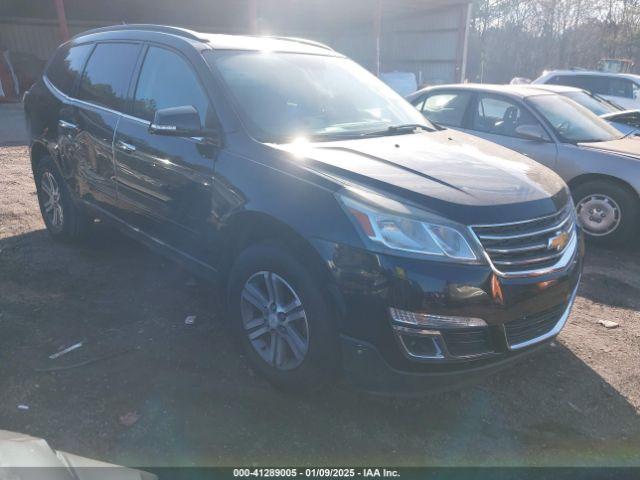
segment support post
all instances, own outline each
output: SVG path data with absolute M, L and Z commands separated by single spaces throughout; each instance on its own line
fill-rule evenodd
M 257 0 L 248 0 L 248 24 L 249 32 L 254 35 L 258 34 L 258 17 L 257 4 Z
M 379 77 L 381 72 L 381 46 L 382 24 L 382 0 L 377 0 L 376 8 L 374 14 L 374 18 L 373 22 L 374 24 L 375 50 L 375 75 Z
M 65 11 L 64 4 L 64 0 L 54 0 L 56 9 L 60 35 L 63 42 L 69 41 L 70 37 Z
M 461 14 L 459 28 L 460 35 L 459 36 L 459 59 L 457 68 L 458 70 L 458 80 L 461 84 L 465 81 L 466 75 L 468 56 L 468 47 L 470 28 L 470 21 L 473 7 L 471 1 L 467 5 L 461 4 Z

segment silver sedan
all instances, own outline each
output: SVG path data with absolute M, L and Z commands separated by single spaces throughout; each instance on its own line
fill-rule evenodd
M 627 136 L 582 106 L 565 96 L 527 86 L 505 85 L 480 85 L 467 84 L 432 87 L 416 92 L 407 99 L 432 122 L 444 127 L 456 129 L 491 141 L 523 154 L 556 171 L 570 185 L 581 224 L 590 241 L 615 243 L 632 241 L 640 219 L 640 137 Z

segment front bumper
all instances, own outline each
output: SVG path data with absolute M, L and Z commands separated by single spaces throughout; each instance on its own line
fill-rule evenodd
M 442 392 L 480 382 L 486 377 L 514 364 L 518 360 L 523 358 L 545 346 L 547 343 L 542 343 L 519 353 L 488 363 L 468 366 L 466 369 L 453 371 L 411 372 L 392 367 L 382 356 L 377 348 L 370 343 L 342 335 L 341 340 L 341 351 L 343 366 L 343 379 L 351 386 L 359 390 L 377 395 L 392 396 L 405 396 L 410 397 Z
M 418 393 L 468 381 L 500 368 L 554 338 L 564 326 L 574 300 L 582 268 L 584 245 L 581 237 L 575 256 L 564 269 L 537 276 L 514 278 L 505 278 L 498 275 L 488 266 L 451 264 L 371 253 L 360 249 L 327 242 L 316 242 L 316 247 L 325 259 L 334 277 L 334 295 L 340 308 L 343 359 L 345 378 L 363 390 L 401 394 Z M 460 329 L 447 332 L 439 339 L 443 354 L 437 358 L 421 358 L 412 356 L 400 338 L 399 330 L 390 315 L 390 308 L 441 316 L 481 318 L 488 325 L 483 329 Z

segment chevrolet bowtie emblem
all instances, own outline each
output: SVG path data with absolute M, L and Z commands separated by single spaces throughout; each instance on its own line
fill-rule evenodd
M 565 248 L 569 241 L 569 234 L 566 232 L 557 232 L 555 236 L 549 238 L 547 245 L 547 250 L 561 251 Z

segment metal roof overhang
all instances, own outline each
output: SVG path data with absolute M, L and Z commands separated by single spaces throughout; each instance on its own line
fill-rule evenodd
M 173 0 L 63 0 L 68 22 L 123 23 L 151 23 L 196 26 L 214 26 L 229 32 L 241 32 L 246 30 L 251 10 L 250 5 L 255 2 L 258 18 L 261 24 L 276 29 L 296 23 L 296 29 L 302 31 L 340 29 L 370 24 L 376 16 L 378 0 L 182 0 L 178 4 Z M 386 18 L 410 16 L 440 8 L 468 4 L 471 0 L 382 0 L 382 15 Z M 5 5 L 2 10 L 2 16 L 38 19 L 56 19 L 55 1 L 51 0 L 4 0 Z

